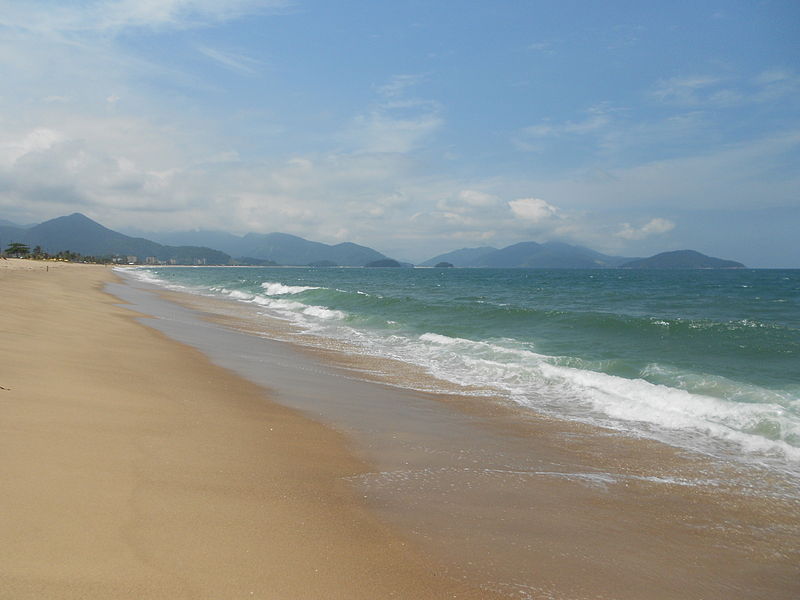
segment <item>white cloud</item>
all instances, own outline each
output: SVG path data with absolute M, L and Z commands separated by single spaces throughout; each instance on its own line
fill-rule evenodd
M 418 148 L 432 136 L 442 126 L 441 109 L 440 103 L 430 100 L 404 97 L 406 91 L 420 80 L 420 75 L 396 75 L 387 83 L 376 90 L 382 99 L 365 111 L 352 119 L 343 137 L 351 146 L 353 151 L 371 153 L 407 153 Z
M 13 166 L 17 161 L 30 154 L 45 151 L 64 140 L 64 136 L 61 132 L 45 127 L 40 127 L 19 136 L 10 136 L 0 141 L 0 164 L 9 167 Z
M 461 190 L 457 196 L 459 200 L 468 205 L 476 207 L 488 207 L 495 206 L 499 200 L 497 196 L 480 191 L 474 190 Z
M 539 138 L 563 135 L 565 134 L 582 135 L 595 132 L 609 125 L 610 121 L 610 117 L 606 114 L 595 114 L 581 121 L 567 121 L 563 123 L 558 123 L 544 122 L 538 125 L 527 127 L 521 130 L 523 135 L 535 138 Z
M 552 43 L 546 42 L 534 42 L 536 43 L 529 44 L 527 48 L 532 51 L 547 55 L 551 55 L 555 54 Z
M 676 224 L 669 220 L 661 218 L 654 218 L 639 228 L 634 227 L 629 223 L 623 223 L 621 228 L 615 235 L 620 238 L 628 240 L 640 240 L 653 235 L 662 234 L 673 230 Z
M 71 6 L 64 3 L 40 0 L 4 6 L 0 16 L 0 25 L 43 34 L 58 35 L 85 32 L 112 34 L 131 28 L 164 29 L 184 29 L 233 20 L 252 14 L 260 14 L 285 8 L 291 4 L 287 1 L 281 0 L 98 0 L 83 6 Z
M 437 203 L 437 209 L 441 211 L 447 211 L 457 213 L 474 213 L 478 211 L 484 212 L 493 208 L 499 204 L 500 200 L 497 196 L 480 191 L 471 189 L 459 190 L 456 194 L 440 199 Z
M 749 79 L 706 75 L 679 77 L 659 80 L 651 91 L 651 95 L 659 102 L 676 106 L 718 108 L 731 108 L 770 102 L 796 94 L 800 86 L 800 77 L 792 71 L 781 68 L 770 68 Z
M 404 95 L 410 89 L 422 81 L 422 75 L 406 74 L 400 74 L 392 77 L 389 82 L 376 88 L 379 94 L 387 98 L 396 98 Z
M 544 200 L 536 198 L 522 198 L 507 202 L 514 215 L 524 220 L 535 224 L 553 217 L 557 216 L 559 212 L 557 208 Z
M 356 151 L 375 153 L 406 153 L 418 147 L 442 126 L 443 121 L 439 115 L 439 106 L 435 102 L 412 100 L 404 101 L 396 100 L 377 105 L 367 113 L 356 116 L 353 120 L 347 136 L 355 145 Z
M 721 78 L 714 76 L 689 76 L 687 77 L 676 77 L 659 80 L 652 91 L 652 95 L 661 102 L 685 105 L 697 105 L 701 103 L 701 93 L 705 90 L 717 86 L 722 82 Z
M 246 75 L 253 75 L 257 73 L 259 67 L 264 63 L 246 55 L 224 51 L 206 46 L 199 45 L 196 48 L 198 52 L 217 63 L 230 70 Z

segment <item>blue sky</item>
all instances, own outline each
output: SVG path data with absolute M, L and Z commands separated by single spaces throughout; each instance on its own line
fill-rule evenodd
M 721 2 L 355 1 L 285 0 L 108 0 L 96 2 L 0 2 L 0 217 L 28 224 L 79 210 L 113 228 L 147 230 L 221 229 L 240 233 L 282 231 L 325 242 L 354 241 L 415 262 L 460 247 L 558 239 L 629 257 L 688 247 L 755 266 L 800 267 L 800 23 L 800 2 Z

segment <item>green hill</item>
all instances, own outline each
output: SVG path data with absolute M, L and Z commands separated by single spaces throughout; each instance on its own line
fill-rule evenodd
M 747 268 L 742 263 L 708 256 L 693 250 L 680 250 L 656 254 L 648 258 L 640 259 L 625 263 L 620 267 L 630 269 L 720 269 Z
M 432 266 L 441 262 L 448 262 L 460 267 L 526 268 L 612 268 L 632 259 L 625 257 L 611 256 L 580 246 L 575 246 L 560 242 L 549 242 L 542 244 L 532 241 L 519 243 L 500 249 L 488 247 L 476 248 L 466 248 L 439 255 L 422 263 L 423 266 Z
M 167 246 L 142 238 L 131 237 L 107 228 L 80 213 L 74 213 L 67 216 L 55 218 L 22 231 L 22 239 L 8 241 L 20 241 L 31 247 L 40 246 L 47 252 L 53 254 L 67 250 L 86 256 L 136 256 L 139 261 L 143 261 L 152 256 L 160 261 L 174 261 L 178 264 L 229 264 L 230 256 L 222 252 L 210 248 L 190 246 Z

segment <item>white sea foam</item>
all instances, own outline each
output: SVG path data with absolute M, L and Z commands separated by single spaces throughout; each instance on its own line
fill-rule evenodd
M 541 355 L 531 351 L 487 342 L 455 338 L 434 333 L 424 333 L 416 339 L 399 335 L 351 338 L 376 354 L 392 357 L 419 365 L 438 378 L 475 389 L 493 388 L 528 407 L 560 416 L 601 424 L 629 432 L 656 437 L 714 453 L 714 439 L 723 444 L 733 443 L 745 451 L 765 456 L 781 457 L 800 463 L 800 420 L 792 409 L 792 402 L 738 402 L 638 379 L 629 379 L 597 371 L 569 366 L 564 358 Z
M 275 296 L 293 295 L 313 288 L 265 281 L 263 295 L 222 288 L 215 289 L 216 294 L 263 307 L 272 316 L 292 321 L 308 333 L 346 341 L 368 354 L 396 359 L 419 366 L 436 378 L 473 389 L 478 395 L 490 389 L 532 409 L 558 416 L 606 426 L 637 435 L 643 435 L 710 453 L 729 452 L 733 445 L 763 460 L 787 460 L 796 465 L 800 464 L 800 399 L 797 394 L 769 390 L 715 376 L 677 371 L 651 364 L 641 372 L 641 378 L 631 379 L 602 372 L 603 365 L 568 357 L 550 356 L 534 352 L 531 345 L 511 340 L 476 341 L 429 332 L 417 336 L 393 332 L 351 328 L 347 323 L 348 313 Z M 143 271 L 136 270 L 140 279 L 163 284 Z
M 250 301 L 254 299 L 254 295 L 252 294 L 236 290 L 231 290 L 226 292 L 230 298 L 238 300 Z
M 276 282 L 264 282 L 260 285 L 264 289 L 264 293 L 269 296 L 286 295 L 297 294 L 308 290 L 319 289 L 318 287 L 308 286 L 291 286 Z
M 314 317 L 327 320 L 334 319 L 344 319 L 347 313 L 318 306 L 309 306 L 302 310 L 303 314 Z
M 148 271 L 136 268 L 132 268 L 114 267 L 113 270 L 133 277 L 141 281 L 148 283 L 164 286 L 166 282 L 156 277 Z

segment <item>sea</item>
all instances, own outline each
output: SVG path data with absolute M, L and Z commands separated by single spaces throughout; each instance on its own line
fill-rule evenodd
M 800 483 L 800 270 L 561 270 L 424 268 L 154 267 L 133 269 L 137 278 L 169 289 L 251 305 L 257 318 L 278 319 L 288 324 L 290 340 L 300 344 L 326 344 L 342 352 L 392 360 L 385 363 L 409 366 L 401 385 L 428 391 L 458 392 L 491 402 L 499 398 L 524 412 L 597 426 L 621 435 L 648 438 L 716 458 L 762 467 Z

